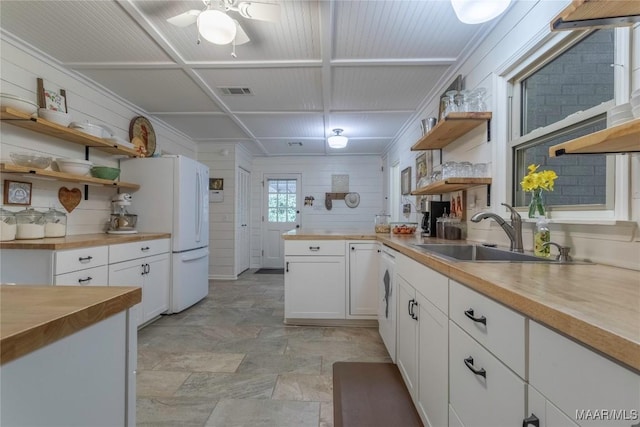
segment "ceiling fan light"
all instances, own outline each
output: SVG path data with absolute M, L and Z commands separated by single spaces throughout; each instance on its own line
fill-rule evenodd
M 340 134 L 344 131 L 341 129 L 333 129 L 334 135 L 328 136 L 327 140 L 329 147 L 337 149 L 346 147 L 348 142 L 348 138 Z
M 212 43 L 220 45 L 225 45 L 232 42 L 236 35 L 237 28 L 234 20 L 225 13 L 218 10 L 213 10 L 209 9 L 199 14 L 197 20 L 198 30 L 203 38 Z
M 466 24 L 477 24 L 489 21 L 495 18 L 505 11 L 512 0 L 451 0 L 451 3 L 456 15 L 460 21 Z

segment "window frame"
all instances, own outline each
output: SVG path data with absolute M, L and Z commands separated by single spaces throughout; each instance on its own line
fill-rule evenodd
M 628 101 L 631 81 L 628 70 L 631 65 L 630 30 L 626 28 L 615 28 L 614 71 L 614 99 L 603 103 L 587 110 L 578 112 L 550 125 L 535 129 L 524 136 L 520 136 L 522 120 L 521 113 L 522 90 L 521 81 L 534 73 L 595 31 L 550 33 L 533 45 L 529 51 L 522 54 L 519 59 L 504 67 L 504 73 L 499 74 L 508 99 L 506 104 L 507 126 L 505 149 L 506 153 L 505 157 L 507 174 L 506 195 L 512 204 L 515 200 L 514 190 L 521 177 L 516 177 L 515 147 L 552 133 L 575 125 L 603 114 L 614 105 Z M 549 210 L 553 219 L 604 220 L 628 220 L 630 216 L 629 203 L 630 155 L 608 155 L 606 179 L 607 185 L 605 205 L 577 205 L 551 206 Z M 526 205 L 515 208 L 521 212 L 526 212 Z

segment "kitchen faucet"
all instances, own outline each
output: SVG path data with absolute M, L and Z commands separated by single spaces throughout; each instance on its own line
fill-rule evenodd
M 491 218 L 495 220 L 502 228 L 508 236 L 510 240 L 510 250 L 517 252 L 524 252 L 523 248 L 522 229 L 522 219 L 518 212 L 511 206 L 505 203 L 500 203 L 511 211 L 511 225 L 507 224 L 503 218 L 491 212 L 480 212 L 475 214 L 471 219 L 472 222 L 479 222 L 484 219 Z

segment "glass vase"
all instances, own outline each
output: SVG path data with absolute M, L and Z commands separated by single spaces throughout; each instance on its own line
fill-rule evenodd
M 545 211 L 543 199 L 542 194 L 542 189 L 537 189 L 532 191 L 531 192 L 531 198 L 528 211 L 528 217 L 530 218 L 545 217 Z

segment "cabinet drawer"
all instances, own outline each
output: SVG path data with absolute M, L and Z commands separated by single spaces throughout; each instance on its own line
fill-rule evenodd
M 295 241 L 287 240 L 285 243 L 285 255 L 345 255 L 345 240 L 321 240 Z
M 108 286 L 108 265 L 103 266 L 57 275 L 54 278 L 54 284 L 57 286 Z
M 629 426 L 638 422 L 637 418 L 630 420 L 634 413 L 638 414 L 640 410 L 640 376 L 581 345 L 535 322 L 530 321 L 529 336 L 529 383 L 581 426 Z M 595 417 L 593 412 L 605 410 L 620 411 L 621 419 L 602 418 L 602 413 Z M 579 420 L 577 411 L 583 411 Z
M 525 318 L 518 313 L 452 280 L 450 284 L 450 318 L 520 376 L 525 379 Z
M 160 239 L 156 240 L 151 240 L 113 245 L 109 246 L 109 262 L 110 264 L 159 254 L 169 252 L 170 248 L 170 239 Z
M 57 275 L 65 273 L 104 265 L 108 263 L 108 246 L 97 246 L 95 247 L 91 247 L 62 251 L 57 251 L 55 254 L 55 274 Z
M 396 258 L 396 272 L 400 275 L 420 293 L 444 313 L 448 315 L 449 303 L 448 305 L 449 293 L 449 279 L 445 276 L 431 269 L 404 255 L 400 254 Z
M 450 358 L 449 362 L 450 376 L 450 402 L 463 425 L 476 427 L 517 426 L 522 425 L 525 411 L 525 383 L 494 356 L 454 323 L 450 321 Z M 478 371 L 484 370 L 484 376 L 474 373 L 471 368 Z

